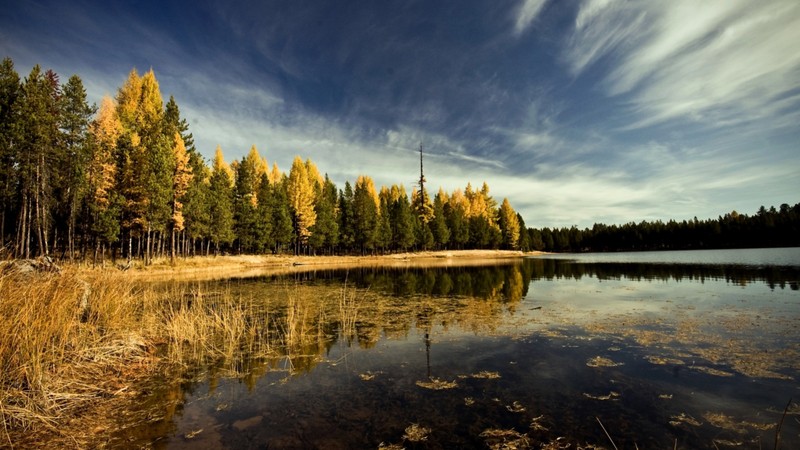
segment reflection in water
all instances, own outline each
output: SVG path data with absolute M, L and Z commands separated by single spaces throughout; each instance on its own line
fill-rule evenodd
M 518 448 L 610 446 L 607 435 L 596 424 L 599 417 L 620 448 L 772 447 L 776 424 L 789 397 L 796 395 L 796 379 L 800 373 L 800 349 L 796 338 L 800 311 L 792 290 L 797 290 L 799 268 L 615 263 L 581 264 L 563 260 L 527 259 L 492 266 L 406 269 L 373 268 L 310 272 L 288 278 L 270 277 L 197 285 L 195 289 L 208 292 L 224 291 L 229 298 L 252 305 L 250 321 L 268 324 L 263 338 L 271 352 L 252 355 L 245 351 L 194 366 L 180 382 L 163 382 L 143 401 L 140 426 L 129 426 L 111 441 L 117 446 L 144 445 L 159 448 L 376 448 L 393 444 L 416 448 L 482 448 L 515 444 Z M 785 423 L 780 437 L 785 449 L 800 444 L 800 427 L 795 419 Z M 407 431 L 412 424 L 432 429 L 425 441 L 410 442 Z M 794 403 L 788 416 L 797 419 L 800 409 Z

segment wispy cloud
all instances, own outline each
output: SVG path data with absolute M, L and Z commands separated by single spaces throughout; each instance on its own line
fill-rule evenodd
M 567 65 L 578 76 L 605 57 L 610 68 L 602 84 L 607 94 L 612 96 L 627 95 L 637 118 L 629 128 L 636 128 L 681 118 L 717 125 L 727 125 L 774 117 L 783 109 L 798 106 L 797 90 L 800 86 L 800 46 L 800 4 L 793 0 L 779 0 L 760 2 L 733 0 L 701 2 L 683 1 L 630 3 L 596 0 L 583 3 L 576 19 L 574 31 L 565 53 Z
M 537 17 L 547 2 L 547 0 L 522 0 L 517 9 L 515 15 L 514 32 L 518 35 L 525 31 Z

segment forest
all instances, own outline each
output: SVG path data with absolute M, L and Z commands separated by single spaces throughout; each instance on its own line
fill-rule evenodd
M 287 174 L 274 163 L 271 168 L 254 145 L 244 158 L 227 163 L 219 146 L 210 165 L 196 149 L 188 126 L 173 96 L 165 104 L 153 70 L 140 75 L 133 69 L 114 97 L 104 97 L 99 106 L 89 105 L 81 77 L 73 75 L 63 84 L 55 72 L 35 66 L 27 77 L 21 80 L 10 58 L 5 58 L 0 73 L 0 257 L 28 258 L 47 255 L 63 260 L 116 258 L 141 259 L 147 264 L 154 258 L 229 253 L 361 254 L 436 249 L 496 248 L 519 249 L 526 227 L 507 199 L 500 204 L 489 194 L 488 184 L 447 193 L 441 189 L 431 198 L 422 182 L 408 194 L 402 184 L 378 189 L 367 174 L 339 189 L 310 159 L 295 158 Z
M 230 253 L 237 254 L 293 253 L 298 254 L 371 254 L 426 250 L 487 248 L 560 252 L 660 250 L 792 246 L 800 246 L 800 204 L 759 209 L 753 217 L 734 211 L 716 219 L 629 223 L 622 225 L 595 224 L 592 228 L 529 228 L 505 198 L 498 206 L 485 181 L 479 189 L 470 184 L 449 193 L 441 189 L 431 198 L 422 182 L 408 193 L 402 184 L 378 188 L 367 174 L 339 188 L 309 160 L 296 156 L 287 174 L 261 156 L 254 144 L 244 158 L 227 163 L 219 146 L 212 161 L 206 161 L 195 147 L 189 127 L 172 96 L 165 104 L 153 69 L 140 76 L 134 68 L 114 97 L 104 97 L 99 106 L 89 105 L 81 78 L 74 74 L 63 84 L 56 73 L 36 67 L 22 80 L 8 57 L 0 65 L 0 258 L 28 258 L 47 255 L 63 260 L 142 259 L 146 265 L 154 258 Z
M 715 219 L 699 220 L 695 217 L 691 220 L 675 221 L 631 222 L 620 226 L 616 225 L 595 224 L 592 228 L 581 229 L 577 227 L 530 229 L 520 240 L 522 248 L 528 246 L 532 249 L 553 252 L 582 252 L 711 249 L 774 247 L 789 247 L 800 246 L 800 203 L 793 205 L 783 204 L 778 208 L 760 206 L 755 215 L 750 216 L 733 211 Z

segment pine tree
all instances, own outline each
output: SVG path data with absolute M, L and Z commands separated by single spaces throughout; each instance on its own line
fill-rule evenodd
M 218 253 L 224 245 L 232 243 L 234 239 L 233 196 L 233 183 L 231 177 L 231 170 L 228 164 L 224 160 L 221 148 L 218 146 L 216 150 L 213 165 L 213 169 L 210 181 L 210 203 L 209 207 L 211 219 L 210 237 L 215 245 L 215 253 Z
M 56 223 L 66 224 L 65 234 L 67 239 L 67 250 L 71 260 L 75 254 L 75 235 L 76 223 L 82 202 L 88 190 L 86 169 L 89 163 L 90 151 L 87 139 L 90 119 L 97 109 L 93 106 L 88 105 L 86 93 L 81 80 L 77 75 L 73 75 L 63 87 L 63 94 L 60 99 L 60 121 L 61 135 L 60 150 L 57 156 L 58 172 L 57 191 L 55 195 L 59 205 Z
M 254 252 L 258 241 L 257 230 L 258 188 L 263 165 L 262 160 L 255 146 L 252 146 L 247 156 L 235 168 L 234 207 L 235 232 L 240 252 Z
M 315 248 L 321 248 L 326 247 L 332 251 L 339 241 L 339 220 L 337 212 L 338 207 L 337 188 L 326 174 L 323 182 L 320 195 L 319 195 L 315 208 L 317 219 L 315 223 L 311 228 L 310 245 Z
M 377 242 L 379 203 L 379 199 L 375 190 L 374 182 L 370 177 L 361 175 L 357 179 L 353 194 L 353 218 L 355 243 L 360 249 L 362 254 L 375 249 Z
M 450 239 L 455 248 L 462 249 L 466 246 L 470 239 L 469 228 L 469 220 L 468 213 L 470 205 L 468 199 L 460 190 L 455 190 L 445 206 L 445 211 L 446 221 L 451 234 Z
M 272 197 L 273 197 L 272 189 L 274 188 L 270 185 L 268 171 L 261 172 L 257 193 L 256 222 L 256 251 L 262 253 L 272 249 L 275 245 L 273 235 L 274 217 Z
M 354 209 L 354 194 L 350 183 L 346 180 L 344 189 L 339 196 L 339 240 L 341 245 L 348 250 L 353 248 L 356 242 L 355 238 Z
M 8 232 L 13 229 L 12 221 L 15 211 L 14 191 L 17 178 L 15 164 L 15 156 L 17 140 L 19 107 L 18 99 L 21 94 L 21 85 L 19 76 L 15 70 L 13 62 L 10 58 L 4 58 L 0 66 L 0 247 L 5 247 Z
M 35 253 L 42 255 L 50 253 L 48 238 L 52 225 L 53 179 L 56 162 L 55 157 L 59 139 L 58 120 L 58 102 L 61 94 L 57 75 L 50 71 L 43 73 L 38 65 L 33 68 L 23 84 L 19 101 L 19 135 L 19 144 L 16 148 L 15 156 L 20 196 L 17 225 L 16 256 L 28 258 Z
M 445 214 L 445 206 L 449 199 L 443 189 L 440 189 L 434 200 L 433 209 L 433 221 L 430 223 L 435 245 L 439 248 L 446 248 L 450 240 L 450 231 L 447 225 Z
M 391 223 L 393 226 L 393 234 L 392 241 L 395 248 L 402 251 L 406 251 L 413 246 L 416 240 L 415 231 L 414 215 L 412 213 L 410 203 L 405 191 L 401 186 L 396 189 L 393 185 L 391 196 L 395 199 L 390 209 Z
M 283 175 L 279 182 L 274 188 L 271 195 L 273 220 L 272 235 L 276 253 L 280 252 L 290 244 L 297 239 L 294 230 L 289 199 L 287 191 L 288 177 Z

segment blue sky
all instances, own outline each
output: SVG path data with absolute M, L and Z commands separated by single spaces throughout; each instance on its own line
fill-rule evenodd
M 563 226 L 714 217 L 732 210 L 752 214 L 760 207 L 800 202 L 800 2 L 793 0 L 558 1 L 554 0 L 364 1 L 130 1 L 4 1 L 0 13 L 0 57 L 10 56 L 24 78 L 35 63 L 54 70 L 65 80 L 76 72 L 83 80 L 92 103 L 115 93 L 133 66 L 141 72 L 154 68 L 164 96 L 174 95 L 202 153 L 209 158 L 220 144 L 228 160 L 241 158 L 254 143 L 265 158 L 286 171 L 295 155 L 310 158 L 341 187 L 361 174 L 371 175 L 378 185 L 405 184 L 409 189 L 418 175 L 418 145 L 424 145 L 429 191 L 488 183 L 496 199 L 507 197 L 531 227 Z

